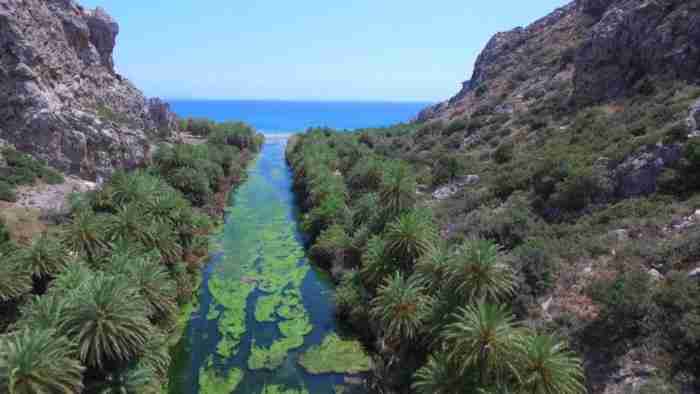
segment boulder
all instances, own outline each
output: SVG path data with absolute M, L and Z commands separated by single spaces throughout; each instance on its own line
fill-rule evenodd
M 462 189 L 466 186 L 470 186 L 478 184 L 480 181 L 480 177 L 477 175 L 469 175 L 464 177 L 458 178 L 454 181 L 447 185 L 441 187 L 435 190 L 432 194 L 434 199 L 442 200 L 450 197 L 458 193 Z
M 657 191 L 657 180 L 663 169 L 681 159 L 682 155 L 682 150 L 680 145 L 658 145 L 652 149 L 643 151 L 629 157 L 616 167 L 613 172 L 613 177 L 615 181 L 615 195 L 619 198 L 627 198 L 648 195 Z

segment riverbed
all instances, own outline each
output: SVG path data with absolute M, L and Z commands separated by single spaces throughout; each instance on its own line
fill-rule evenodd
M 223 230 L 211 240 L 215 245 L 209 262 L 203 270 L 197 306 L 191 315 L 184 337 L 176 349 L 170 386 L 170 393 L 248 394 L 299 393 L 322 394 L 361 391 L 362 372 L 369 369 L 370 361 L 361 344 L 342 330 L 334 315 L 333 286 L 324 273 L 314 268 L 306 257 L 303 236 L 298 227 L 298 212 L 292 188 L 292 175 L 284 159 L 286 137 L 267 140 L 258 158 L 249 166 L 247 179 L 232 195 Z

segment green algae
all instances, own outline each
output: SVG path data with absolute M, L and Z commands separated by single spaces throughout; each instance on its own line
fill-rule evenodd
M 261 394 L 309 394 L 308 390 L 304 388 L 299 389 L 295 388 L 291 388 L 281 385 L 266 385 L 263 390 Z
M 308 372 L 312 374 L 337 373 L 348 373 L 352 374 L 368 371 L 371 367 L 371 360 L 364 350 L 359 342 L 355 340 L 343 340 L 337 334 L 333 333 L 327 336 L 321 345 L 313 346 L 306 351 L 299 359 L 299 364 Z
M 235 368 L 231 369 L 223 376 L 211 367 L 207 368 L 201 367 L 199 375 L 199 393 L 206 394 L 230 394 L 236 389 L 243 379 L 244 373 L 239 369 Z
M 255 314 L 256 321 L 261 322 L 271 322 L 275 321 L 275 310 L 278 305 L 281 301 L 279 299 L 280 295 L 276 294 L 260 297 L 257 301 L 256 307 Z
M 311 324 L 308 316 L 305 316 L 297 318 L 283 321 L 277 324 L 282 335 L 288 338 L 302 337 L 302 343 L 303 341 L 303 337 L 307 335 L 311 332 L 313 328 Z

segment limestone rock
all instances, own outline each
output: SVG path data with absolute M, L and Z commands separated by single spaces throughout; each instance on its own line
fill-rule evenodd
M 171 129 L 177 125 L 167 106 L 150 104 L 136 87 L 116 72 L 112 56 L 119 28 L 116 22 L 102 9 L 86 10 L 71 0 L 0 0 L 0 112 L 0 137 L 15 145 L 20 150 L 34 155 L 60 170 L 90 180 L 107 177 L 117 168 L 136 166 L 148 158 L 151 149 L 147 134 L 166 124 Z
M 457 193 L 466 186 L 477 185 L 480 181 L 480 177 L 477 175 L 469 175 L 464 177 L 459 178 L 447 185 L 441 187 L 437 189 L 433 193 L 433 198 L 440 200 L 448 198 Z
M 615 193 L 618 198 L 626 198 L 647 195 L 653 193 L 657 190 L 657 180 L 664 168 L 680 160 L 683 151 L 679 145 L 658 145 L 652 149 L 630 156 L 618 166 L 614 171 L 614 177 L 616 181 L 616 188 Z
M 528 93 L 543 92 L 547 97 L 564 106 L 582 106 L 620 97 L 634 92 L 646 78 L 655 79 L 672 78 L 695 83 L 700 83 L 700 12 L 699 2 L 684 0 L 576 0 L 527 26 L 496 34 L 486 45 L 476 62 L 472 76 L 451 99 L 425 109 L 418 117 L 421 122 L 439 118 L 447 121 L 455 117 L 469 116 L 478 108 L 490 102 L 497 102 L 517 112 L 526 110 L 542 98 Z

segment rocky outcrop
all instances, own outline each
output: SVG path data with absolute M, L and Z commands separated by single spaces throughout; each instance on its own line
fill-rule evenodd
M 677 0 L 642 1 L 635 0 L 587 0 L 582 2 L 584 11 L 596 21 L 576 54 L 574 82 L 574 101 L 579 104 L 587 104 L 619 97 L 631 91 L 637 83 L 649 75 L 653 75 L 696 82 L 700 81 L 700 5 L 698 1 Z
M 693 83 L 700 82 L 700 4 L 697 0 L 659 0 L 651 1 L 629 0 L 576 0 L 528 26 L 498 33 L 489 41 L 476 61 L 470 82 L 464 84 L 458 94 L 446 101 L 426 109 L 417 118 L 421 121 L 468 116 L 486 105 L 505 105 L 517 111 L 526 110 L 533 104 L 546 99 L 567 106 L 582 106 L 616 98 L 644 89 L 643 82 L 649 77 L 683 80 Z
M 119 30 L 117 23 L 102 9 L 86 10 L 71 0 L 0 0 L 0 137 L 15 145 L 18 149 L 35 155 L 62 171 L 92 180 L 109 175 L 115 168 L 136 166 L 147 158 L 150 150 L 149 134 L 157 129 L 177 127 L 167 106 L 159 102 L 148 102 L 139 90 L 115 71 L 112 55 Z
M 440 200 L 448 198 L 456 194 L 465 187 L 475 185 L 480 182 L 480 177 L 477 175 L 470 175 L 456 179 L 447 185 L 440 187 L 433 192 L 432 195 L 434 199 Z
M 647 150 L 631 156 L 615 168 L 613 176 L 616 181 L 615 197 L 620 198 L 626 198 L 642 196 L 651 194 L 657 191 L 657 181 L 663 170 L 669 166 L 679 161 L 682 156 L 682 150 L 680 145 L 659 145 L 651 149 Z

